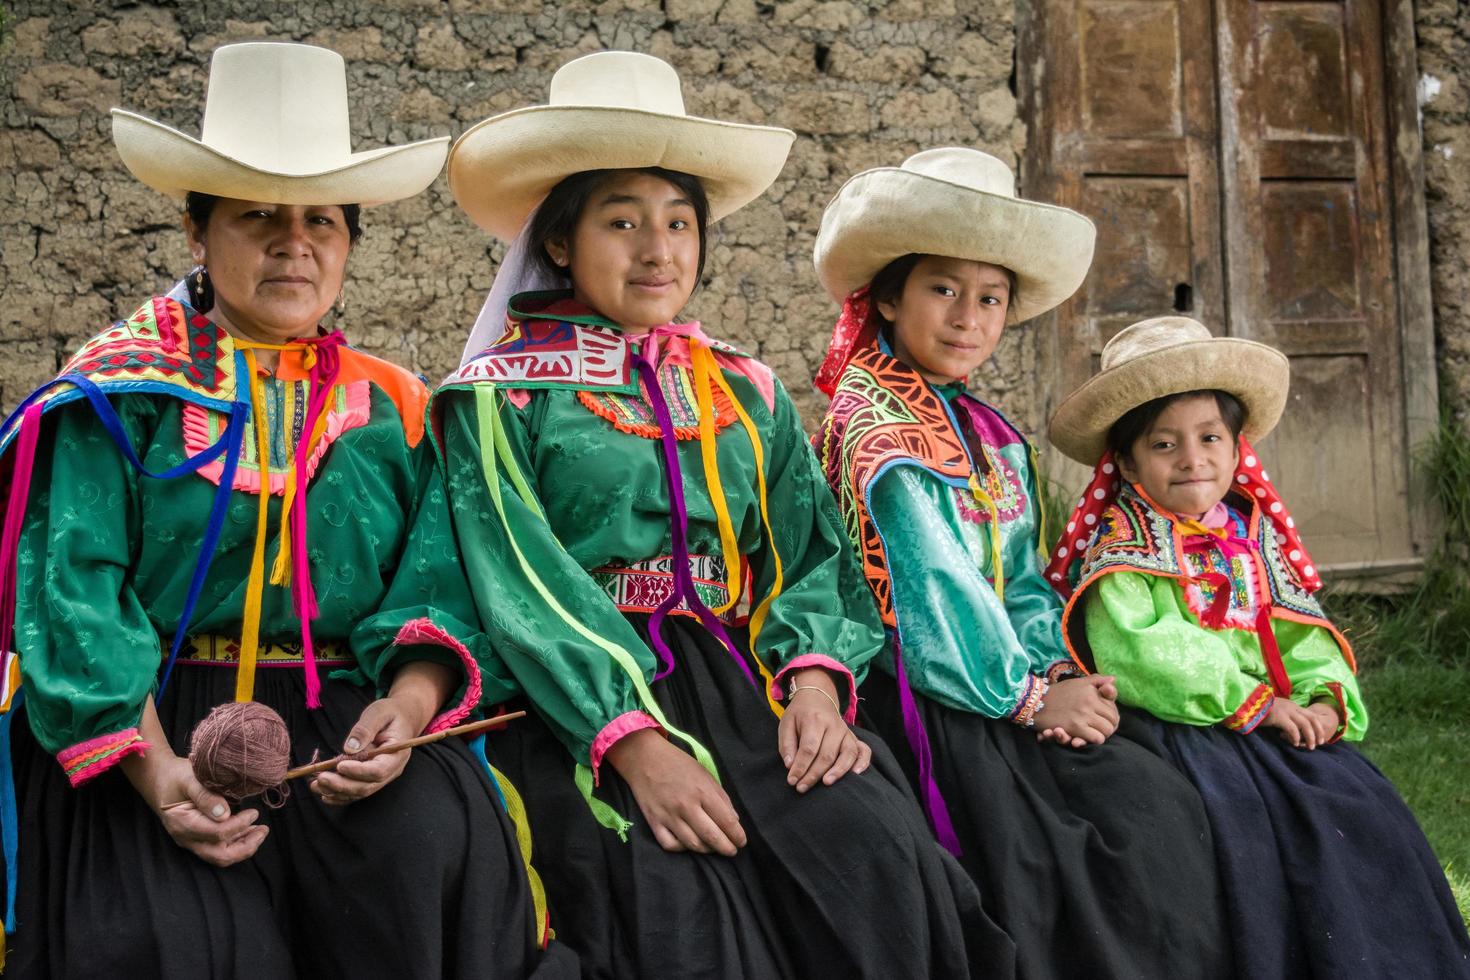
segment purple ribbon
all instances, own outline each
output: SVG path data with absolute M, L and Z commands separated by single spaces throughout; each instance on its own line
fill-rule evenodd
M 933 776 L 933 762 L 929 739 L 908 681 L 900 647 L 895 636 L 893 647 L 896 681 L 899 691 L 903 722 L 908 742 L 918 764 L 924 808 L 938 841 L 954 856 L 960 857 L 962 850 L 941 792 Z
M 665 617 L 683 599 L 707 630 L 720 640 L 753 686 L 759 686 L 744 658 L 730 639 L 719 620 L 699 598 L 690 569 L 687 542 L 687 512 L 683 491 L 683 483 L 672 416 L 661 389 L 656 369 L 650 358 L 657 355 L 655 345 L 648 344 L 644 355 L 634 357 L 633 361 L 643 381 L 648 399 L 660 428 L 660 438 L 665 458 L 672 514 L 671 535 L 673 558 L 673 589 L 650 616 L 648 627 L 653 648 L 664 666 L 655 674 L 655 680 L 663 678 L 675 668 L 674 659 L 671 651 L 661 636 L 661 626 Z

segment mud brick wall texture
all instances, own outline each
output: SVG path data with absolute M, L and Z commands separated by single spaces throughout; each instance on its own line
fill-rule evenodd
M 290 4 L 252 0 L 140 4 L 7 1 L 0 63 L 0 372 L 0 404 L 11 407 L 30 387 L 50 377 L 77 343 L 189 269 L 178 204 L 142 186 L 124 170 L 111 144 L 108 109 L 124 106 L 198 135 L 210 51 L 223 42 L 260 38 L 303 41 L 332 47 L 347 59 L 355 146 L 360 149 L 443 134 L 455 135 L 493 113 L 544 102 L 551 73 L 574 55 L 610 48 L 652 52 L 679 69 L 690 113 L 792 128 L 800 137 L 779 181 L 765 197 L 718 226 L 703 286 L 689 311 L 717 335 L 762 357 L 782 376 L 811 424 L 821 411 L 810 383 L 838 309 L 819 288 L 809 256 L 822 207 L 846 177 L 868 167 L 894 164 L 926 145 L 957 143 L 983 148 L 1013 163 L 1025 143 L 1011 82 L 1015 32 L 1012 0 L 801 0 L 773 4 L 747 0 L 568 0 L 551 5 L 535 0 L 311 0 Z M 436 380 L 455 365 L 503 249 L 457 211 L 442 175 L 424 196 L 364 211 L 365 237 L 349 265 L 344 329 L 351 341 Z M 1028 336 L 1016 330 L 977 380 L 1034 432 L 1040 423 L 1030 399 L 1034 360 Z
M 1470 5 L 1461 0 L 1418 0 L 1415 6 L 1427 208 L 1430 230 L 1430 255 L 1441 395 L 1444 405 L 1464 425 L 1470 425 Z

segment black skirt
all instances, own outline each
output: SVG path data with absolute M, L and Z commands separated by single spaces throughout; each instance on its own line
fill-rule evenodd
M 930 740 L 935 774 L 963 852 L 960 861 L 978 885 L 986 912 L 1016 941 L 1018 974 L 1026 978 L 1200 978 L 1232 976 L 1232 964 L 1208 822 L 1197 792 L 1175 770 L 1132 741 L 1127 724 L 1101 745 L 1078 749 L 1037 742 L 1035 734 L 1012 723 L 947 707 L 914 695 Z M 917 789 L 917 764 L 908 749 L 897 688 L 893 677 L 874 669 L 862 687 L 864 715 L 875 730 L 895 745 L 906 773 Z
M 1140 723 L 1152 737 L 1151 747 L 1178 767 L 1198 787 L 1212 824 L 1240 972 L 1253 978 L 1432 977 L 1442 980 L 1470 977 L 1470 941 L 1441 868 L 1414 817 L 1389 781 L 1354 748 L 1341 742 L 1309 751 L 1295 749 L 1264 728 L 1244 736 L 1223 729 L 1167 723 L 1138 711 Z
M 983 916 L 974 887 L 956 863 L 936 845 L 894 759 L 882 743 L 860 732 L 875 752 L 870 769 L 800 795 L 789 785 L 777 748 L 777 724 L 760 689 L 751 685 L 724 647 L 697 622 L 671 616 L 662 627 L 677 667 L 652 688 L 669 720 L 710 749 L 749 842 L 735 857 L 663 851 L 642 819 L 635 797 L 609 763 L 603 766 L 597 796 L 634 823 L 626 843 L 597 823 L 573 783 L 574 761 L 541 720 L 518 722 L 489 746 L 494 763 L 520 787 L 537 839 L 536 866 L 547 888 L 558 937 L 576 949 L 588 977 L 768 978 L 806 976 L 881 977 L 1007 977 L 1013 973 L 1011 941 Z M 745 631 L 730 631 L 737 648 L 746 649 Z M 645 637 L 647 616 L 628 616 Z
M 345 807 L 327 807 L 300 782 L 280 810 L 249 801 L 272 831 L 253 858 L 228 868 L 214 868 L 175 844 L 117 766 L 74 790 L 54 758 L 38 746 L 22 713 L 11 727 L 19 825 L 17 917 L 5 978 L 57 977 L 476 977 L 577 976 L 575 956 L 555 943 L 546 954 L 536 949 L 531 896 L 512 827 L 482 766 L 459 739 L 415 749 L 401 776 L 375 795 Z M 255 698 L 281 713 L 292 735 L 292 765 L 335 754 L 374 693 L 341 680 L 323 682 L 320 709 L 305 709 L 303 676 L 298 669 L 268 668 L 257 671 Z M 213 707 L 233 698 L 234 670 L 181 663 L 157 712 L 176 753 L 183 755 L 195 723 Z

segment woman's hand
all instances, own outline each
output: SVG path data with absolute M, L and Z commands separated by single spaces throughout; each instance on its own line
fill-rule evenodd
M 350 755 L 375 747 L 414 738 L 424 731 L 453 689 L 457 674 L 445 665 L 423 661 L 406 664 L 397 672 L 388 696 L 373 702 L 367 706 L 345 740 L 343 753 Z M 328 805 L 345 805 L 365 798 L 381 790 L 400 775 L 408 763 L 412 749 L 378 755 L 366 761 L 343 760 L 334 771 L 320 774 L 311 781 L 310 789 Z
M 1089 744 L 1101 744 L 1118 728 L 1119 714 L 1116 704 L 1116 678 L 1110 675 L 1090 675 L 1065 679 L 1050 686 L 1044 699 L 1044 707 L 1033 716 L 1040 741 L 1052 740 L 1076 748 Z
M 1309 705 L 1306 709 L 1307 714 L 1313 718 L 1317 733 L 1316 746 L 1322 746 L 1328 744 L 1336 733 L 1341 723 L 1341 718 L 1334 703 L 1318 701 Z
M 837 709 L 837 691 L 830 675 L 824 668 L 809 668 L 792 674 L 792 687 L 797 689 L 789 698 L 778 729 L 778 750 L 788 770 L 787 782 L 803 794 L 820 780 L 825 785 L 831 785 L 850 771 L 862 774 L 871 762 L 871 748 L 856 737 Z
M 269 834 L 269 827 L 255 824 L 260 814 L 256 809 L 248 809 L 232 815 L 226 799 L 205 789 L 194 775 L 189 760 L 173 755 L 159 729 L 159 737 L 143 755 L 131 756 L 120 763 L 138 793 L 155 813 L 174 842 L 208 863 L 220 867 L 227 867 L 252 857 Z
M 1327 705 L 1314 705 L 1310 708 L 1304 708 L 1286 698 L 1277 697 L 1262 722 L 1263 726 L 1279 729 L 1281 738 L 1296 747 L 1312 750 L 1328 741 L 1338 726 L 1338 718 L 1335 710 Z
M 210 864 L 226 867 L 250 858 L 269 834 L 269 828 L 255 823 L 259 816 L 258 810 L 250 809 L 232 815 L 227 799 L 205 789 L 195 776 L 189 761 L 174 754 L 158 719 L 153 701 L 150 697 L 145 703 L 138 727 L 141 737 L 151 746 L 144 753 L 127 757 L 118 764 L 142 799 L 158 816 L 166 831 L 177 844 Z
M 627 783 L 660 846 L 669 852 L 692 851 L 733 857 L 748 841 L 728 795 L 697 761 L 670 743 L 658 732 L 645 728 L 622 737 L 606 752 L 606 759 Z

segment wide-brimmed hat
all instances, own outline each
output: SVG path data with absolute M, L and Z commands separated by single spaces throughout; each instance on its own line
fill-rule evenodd
M 1204 325 L 1188 317 L 1165 316 L 1132 323 L 1109 340 L 1101 353 L 1101 371 L 1070 393 L 1051 418 L 1048 435 L 1052 443 L 1068 457 L 1092 466 L 1106 450 L 1108 430 L 1127 412 L 1156 398 L 1203 389 L 1219 389 L 1237 397 L 1246 411 L 1242 433 L 1254 443 L 1274 429 L 1284 409 L 1289 387 L 1289 362 L 1283 353 L 1265 344 L 1240 338 L 1214 337 Z
M 429 186 L 442 168 L 449 140 L 445 137 L 354 153 L 351 148 L 345 65 L 341 56 L 325 48 L 291 43 L 266 42 L 225 45 L 213 53 L 200 139 L 196 139 L 143 115 L 120 109 L 112 109 L 114 143 L 125 165 L 145 185 L 177 198 L 191 191 L 229 198 L 285 204 L 377 204 L 413 196 Z
M 1087 217 L 1069 209 L 1015 197 L 1015 176 L 1003 162 L 985 152 L 959 147 L 929 149 L 909 157 L 901 166 L 870 169 L 847 180 L 824 210 L 814 250 L 816 270 L 824 288 L 838 303 L 867 283 L 891 261 L 913 252 L 980 261 L 1010 269 L 1017 277 L 1017 295 L 1008 312 L 1008 322 L 1020 322 L 1054 308 L 1074 293 L 1084 280 L 1092 259 L 1097 229 Z
M 590 170 L 658 167 L 699 177 L 708 197 L 711 222 L 724 217 L 758 197 L 777 178 L 796 136 L 791 130 L 693 117 L 685 113 L 679 79 L 672 67 L 656 57 L 632 52 L 599 52 L 576 59 L 560 67 L 551 80 L 548 104 L 510 111 L 482 121 L 463 133 L 450 152 L 448 166 L 449 185 L 457 203 L 477 224 L 502 240 L 512 240 L 556 183 L 573 174 Z

